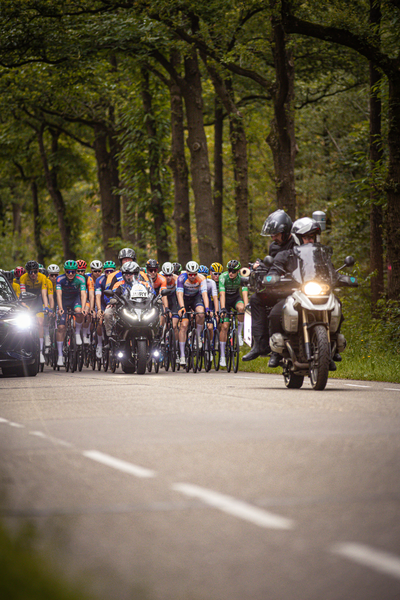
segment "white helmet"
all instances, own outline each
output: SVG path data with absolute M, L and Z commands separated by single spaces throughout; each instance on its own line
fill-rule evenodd
M 308 217 L 304 217 L 296 220 L 293 224 L 291 231 L 291 233 L 297 245 L 303 245 L 303 235 L 310 234 L 321 235 L 321 228 L 319 224 L 315 220 Z
M 134 274 L 135 276 L 139 275 L 140 270 L 140 266 L 134 261 L 130 261 L 123 264 L 121 268 L 122 275 L 127 274 Z
M 48 266 L 47 270 L 49 274 L 59 274 L 60 270 L 60 267 L 56 264 L 52 264 Z
M 186 269 L 187 273 L 192 273 L 190 274 L 198 273 L 199 267 L 198 263 L 195 261 L 189 261 L 186 265 Z
M 162 266 L 162 274 L 168 276 L 173 275 L 174 273 L 174 267 L 172 263 L 170 262 L 165 262 Z
M 103 267 L 103 265 L 101 261 L 97 260 L 93 260 L 90 264 L 91 269 L 97 270 L 101 270 Z

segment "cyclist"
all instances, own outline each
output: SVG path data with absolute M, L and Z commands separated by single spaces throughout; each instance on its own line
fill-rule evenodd
M 221 274 L 219 281 L 220 303 L 220 312 L 222 324 L 220 339 L 220 350 L 221 354 L 220 363 L 221 366 L 226 366 L 225 353 L 225 348 L 229 326 L 229 319 L 225 316 L 228 311 L 232 309 L 236 309 L 238 313 L 238 325 L 239 345 L 243 346 L 243 340 L 242 333 L 244 321 L 244 315 L 245 307 L 248 303 L 248 287 L 242 286 L 240 273 L 241 263 L 237 260 L 233 259 L 228 262 L 227 267 L 228 271 Z M 241 298 L 240 290 L 242 287 L 243 299 Z
M 180 360 L 181 365 L 186 365 L 185 350 L 185 345 L 188 325 L 189 321 L 186 312 L 191 309 L 196 312 L 196 326 L 199 336 L 201 336 L 204 320 L 205 309 L 209 312 L 209 306 L 207 290 L 206 278 L 202 275 L 198 273 L 199 269 L 198 263 L 194 261 L 189 261 L 186 265 L 186 271 L 179 276 L 177 282 L 177 296 L 179 308 L 178 314 L 183 317 L 179 334 Z
M 165 308 L 172 316 L 172 324 L 174 331 L 176 340 L 178 340 L 178 313 L 179 307 L 176 293 L 178 276 L 174 272 L 174 265 L 170 262 L 165 262 L 162 266 L 162 273 L 165 281 L 161 287 L 161 292 L 164 288 L 169 293 L 165 296 L 162 296 L 162 300 Z
M 208 267 L 204 265 L 200 265 L 199 269 L 199 273 L 206 277 L 207 291 L 209 303 L 210 308 L 214 304 L 214 312 L 216 316 L 219 310 L 218 289 L 216 283 L 213 279 L 209 278 L 210 271 Z M 211 339 L 213 339 L 213 323 L 209 321 L 208 326 Z
M 178 276 L 182 273 L 182 265 L 179 263 L 178 262 L 174 262 L 173 264 L 172 262 L 174 269 L 174 274 Z
M 48 270 L 42 265 L 39 264 L 39 272 L 46 276 L 47 280 L 47 290 L 49 307 L 49 311 L 54 312 L 54 291 L 53 283 L 49 276 Z M 49 347 L 51 343 L 50 339 L 49 330 L 49 318 L 48 314 L 44 314 L 44 345 Z
M 97 312 L 99 319 L 97 330 L 97 336 L 96 357 L 100 360 L 102 357 L 102 339 L 103 331 L 102 327 L 104 312 L 109 300 L 104 294 L 104 290 L 106 289 L 107 278 L 116 271 L 116 265 L 114 261 L 107 261 L 103 264 L 104 273 L 97 278 L 95 282 L 95 300 Z
M 84 344 L 89 344 L 90 342 L 89 334 L 90 330 L 90 326 L 92 321 L 92 317 L 95 313 L 95 284 L 96 280 L 102 273 L 103 265 L 101 261 L 97 260 L 93 260 L 90 265 L 91 273 L 85 273 L 85 277 L 86 281 L 88 298 L 86 305 L 87 315 L 84 322 L 83 327 L 83 340 Z
M 43 353 L 44 337 L 44 319 L 43 306 L 46 313 L 48 310 L 48 299 L 47 290 L 48 286 L 47 277 L 41 273 L 39 273 L 39 265 L 37 261 L 31 260 L 26 263 L 25 267 L 26 273 L 20 277 L 20 286 L 21 294 L 28 292 L 34 294 L 36 297 L 31 304 L 28 300 L 29 307 L 37 313 L 37 319 L 39 332 L 40 346 L 40 363 L 44 363 L 45 361 Z
M 151 284 L 156 294 L 158 295 L 162 286 L 165 285 L 165 280 L 163 276 L 159 274 L 159 262 L 155 259 L 149 259 L 146 264 L 146 272 L 148 276 L 150 284 Z
M 20 295 L 20 279 L 22 275 L 26 273 L 25 268 L 21 266 L 19 266 L 14 269 L 14 277 L 12 282 L 12 286 L 18 298 Z
M 85 278 L 77 274 L 77 262 L 74 260 L 67 260 L 64 264 L 64 274 L 58 276 L 56 284 L 57 303 L 60 316 L 56 339 L 57 339 L 58 358 L 57 365 L 63 367 L 63 362 L 62 349 L 66 331 L 66 308 L 71 308 L 75 313 L 76 320 L 75 327 L 77 345 L 81 345 L 82 341 L 80 333 L 84 317 L 86 313 L 86 301 L 87 295 Z
M 59 266 L 56 264 L 50 264 L 47 269 L 48 274 L 48 278 L 50 281 L 52 285 L 53 293 L 53 307 L 55 311 L 57 306 L 56 287 L 56 282 L 58 275 L 59 277 L 60 270 Z

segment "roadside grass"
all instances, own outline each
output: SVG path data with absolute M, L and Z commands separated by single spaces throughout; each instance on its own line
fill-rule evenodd
M 32 534 L 24 530 L 16 537 L 10 534 L 0 521 L 0 598 L 6 600 L 88 600 L 92 597 L 78 587 L 64 581 L 61 575 L 50 569 L 49 562 L 33 549 L 31 544 Z

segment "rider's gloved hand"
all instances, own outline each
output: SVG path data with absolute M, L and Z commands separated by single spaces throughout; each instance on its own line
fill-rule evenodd
M 227 310 L 226 308 L 222 308 L 220 311 L 220 315 L 227 314 Z

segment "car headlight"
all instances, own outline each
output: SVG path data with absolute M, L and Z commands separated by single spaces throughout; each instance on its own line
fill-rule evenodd
M 31 316 L 28 314 L 22 313 L 10 319 L 5 319 L 5 322 L 14 325 L 17 329 L 22 330 L 26 330 L 30 328 L 33 324 L 33 320 Z
M 316 282 L 308 282 L 304 287 L 304 293 L 309 296 L 316 296 L 320 295 L 323 291 L 321 285 Z

